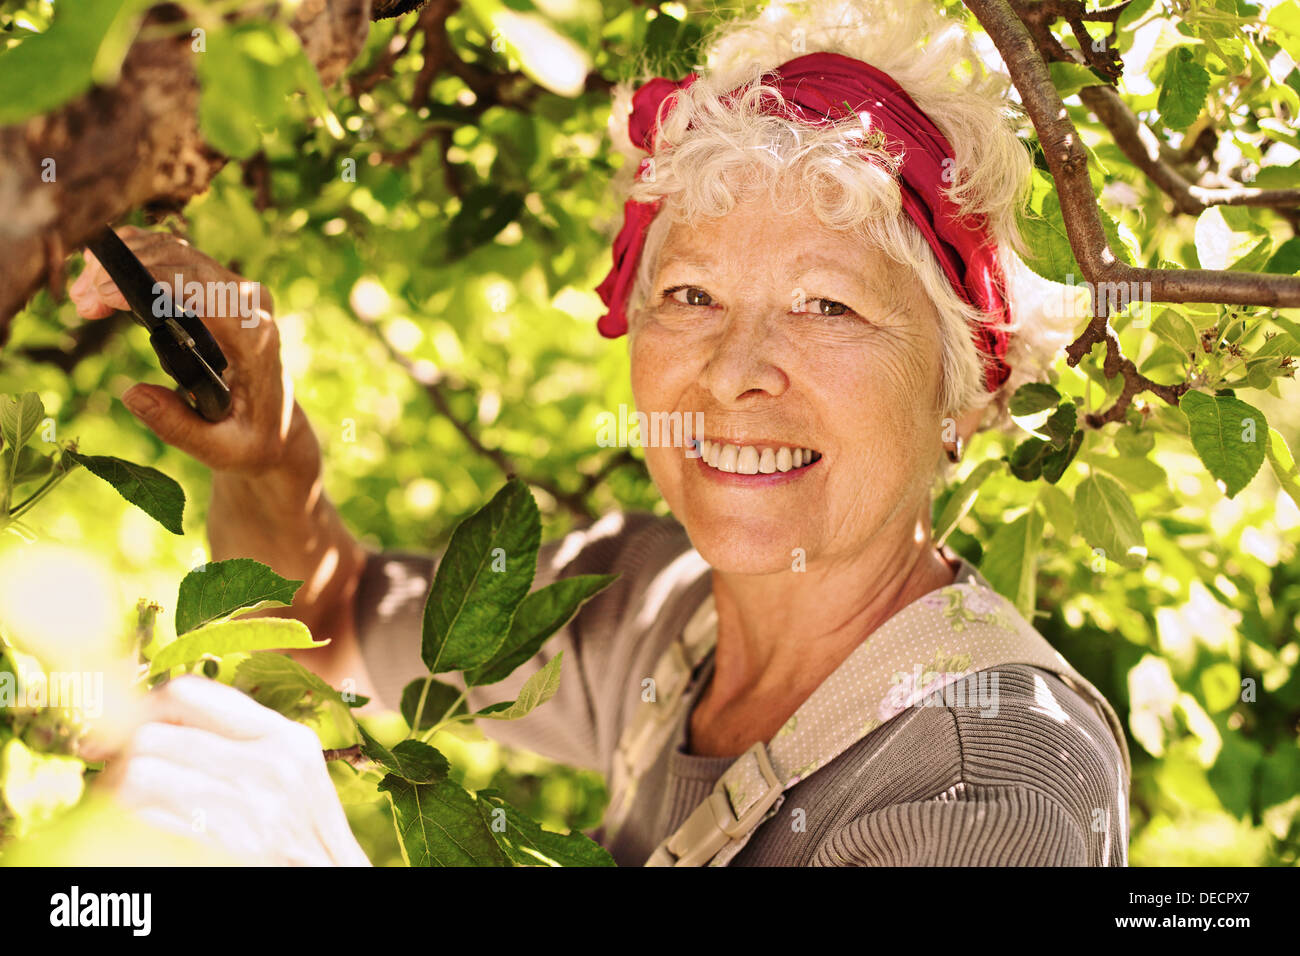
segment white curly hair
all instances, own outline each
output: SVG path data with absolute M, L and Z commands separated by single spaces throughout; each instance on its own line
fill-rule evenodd
M 659 252 L 672 222 L 723 216 L 735 205 L 740 189 L 766 182 L 775 200 L 777 182 L 795 176 L 797 205 L 808 203 L 827 227 L 854 231 L 897 261 L 911 264 L 940 315 L 943 363 L 940 404 L 947 416 L 984 406 L 984 426 L 1004 419 L 1007 398 L 1024 382 L 1043 379 L 1055 353 L 1062 348 L 1079 313 L 1075 297 L 1034 274 L 1020 261 L 1017 211 L 1025 201 L 1032 169 L 1028 151 L 1016 134 L 1020 113 L 1008 98 L 1009 81 L 980 60 L 966 26 L 941 14 L 934 0 L 773 0 L 762 13 L 721 23 L 706 39 L 707 59 L 690 88 L 677 92 L 656 135 L 652 177 L 635 175 L 645 153 L 628 138 L 628 119 L 637 82 L 616 85 L 608 130 L 615 147 L 626 158 L 614 182 L 621 197 L 644 202 L 666 200 L 648 230 L 627 312 L 633 334 L 648 299 Z M 862 60 L 889 74 L 945 134 L 954 151 L 955 167 L 949 194 L 965 213 L 986 215 L 1005 273 L 1012 320 L 1007 360 L 1012 376 L 994 395 L 984 388 L 984 361 L 970 334 L 981 314 L 957 297 L 924 238 L 902 209 L 899 186 L 891 172 L 897 159 L 862 138 L 862 125 L 852 122 L 813 128 L 764 111 L 764 98 L 781 96 L 773 86 L 759 86 L 760 75 L 796 56 L 820 51 L 834 52 Z M 730 106 L 722 97 L 743 87 Z

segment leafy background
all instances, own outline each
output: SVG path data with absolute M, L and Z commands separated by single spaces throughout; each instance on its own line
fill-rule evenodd
M 349 525 L 370 547 L 434 549 L 502 483 L 500 467 L 466 443 L 462 430 L 509 457 L 534 484 L 548 539 L 571 527 L 576 499 L 594 514 L 617 508 L 665 509 L 632 453 L 596 446 L 596 416 L 632 404 L 625 349 L 596 335 L 597 295 L 621 207 L 608 190 L 607 82 L 631 76 L 639 64 L 675 77 L 691 67 L 701 31 L 726 12 L 711 4 L 475 0 L 450 15 L 447 34 L 461 57 L 502 74 L 518 71 L 515 105 L 485 104 L 456 76 L 439 76 L 416 107 L 422 41 L 388 63 L 389 43 L 411 30 L 412 16 L 377 24 L 347 80 L 322 94 L 311 89 L 291 33 L 267 20 L 211 29 L 203 71 L 205 135 L 233 161 L 205 194 L 181 209 L 152 211 L 208 253 L 273 290 L 288 368 L 325 449 L 327 487 Z M 1234 498 L 1225 496 L 1189 441 L 1186 416 L 1154 400 L 1119 425 L 1080 430 L 1082 445 L 1056 482 L 1018 479 L 1000 460 L 1032 437 L 1025 428 L 979 435 L 934 510 L 951 518 L 954 487 L 979 488 L 948 541 L 1036 615 L 1036 626 L 1113 702 L 1129 730 L 1134 760 L 1131 855 L 1133 864 L 1295 864 L 1300 856 L 1300 559 L 1300 512 L 1266 464 Z M 69 476 L 59 496 L 28 516 L 39 535 L 73 545 L 109 568 L 127 607 L 142 595 L 167 603 L 185 572 L 205 560 L 205 470 L 150 437 L 116 399 L 131 382 L 164 382 L 143 330 L 132 326 L 70 355 L 81 320 L 45 291 L 17 318 L 0 362 L 0 394 L 37 390 L 62 439 L 161 469 L 181 482 L 189 498 L 182 537 L 171 536 L 86 473 Z M 1119 26 L 1126 99 L 1152 127 L 1175 142 L 1213 121 L 1247 177 L 1260 185 L 1299 186 L 1300 4 L 1134 2 Z M 1300 349 L 1284 322 L 1300 322 L 1300 312 L 1156 306 L 1150 315 L 1116 319 L 1124 351 L 1159 382 L 1189 380 L 1207 393 L 1230 385 L 1294 448 L 1300 447 L 1300 404 L 1284 358 Z M 1091 151 L 1094 187 L 1134 262 L 1290 272 L 1300 269 L 1300 246 L 1288 217 L 1262 208 L 1178 216 L 1071 95 L 1066 102 Z M 599 779 L 458 731 L 435 741 L 467 788 L 497 787 L 516 805 L 554 826 L 587 828 L 598 822 L 606 795 Z M 1076 490 L 1108 478 L 1131 504 L 1149 556 L 1130 565 L 1095 557 L 1097 516 Z M 1053 213 L 1049 181 L 1035 191 L 1035 267 L 1053 279 L 1077 272 Z M 1054 387 L 1083 414 L 1107 407 L 1116 395 L 1095 351 L 1074 370 L 1059 362 Z M 45 0 L 2 0 L 0 43 L 18 49 L 49 28 L 55 5 Z M 363 846 L 377 863 L 400 863 L 386 810 L 365 801 L 347 807 Z M 69 26 L 41 75 L 113 41 L 121 20 Z M 493 29 L 506 9 L 538 18 L 556 52 L 548 58 Z M 564 86 L 564 63 L 604 78 L 576 95 Z M 1053 73 L 1063 93 L 1098 78 L 1059 68 Z M 340 174 L 354 160 L 355 183 Z

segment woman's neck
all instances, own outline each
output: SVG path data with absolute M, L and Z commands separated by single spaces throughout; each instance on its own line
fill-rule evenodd
M 715 756 L 738 754 L 758 740 L 768 740 L 802 703 L 879 625 L 919 597 L 952 582 L 956 571 L 931 544 L 928 529 L 919 525 L 916 533 L 899 536 L 862 551 L 850 562 L 810 562 L 806 570 L 764 575 L 741 575 L 713 572 L 713 588 L 718 617 L 718 634 L 712 678 L 691 715 L 690 752 Z

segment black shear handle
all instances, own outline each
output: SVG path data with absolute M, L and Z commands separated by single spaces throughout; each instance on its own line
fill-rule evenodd
M 165 372 L 175 380 L 198 413 L 208 421 L 220 421 L 230 414 L 231 394 L 221 374 L 227 367 L 227 360 L 214 338 L 196 314 L 176 305 L 165 282 L 157 282 L 139 260 L 111 229 L 106 228 L 86 244 L 121 291 L 137 321 L 150 331 L 150 341 Z

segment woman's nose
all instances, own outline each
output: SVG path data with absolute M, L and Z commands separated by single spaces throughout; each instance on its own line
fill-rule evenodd
M 788 386 L 788 379 L 780 364 L 778 343 L 770 319 L 754 308 L 729 316 L 723 331 L 705 349 L 711 348 L 711 353 L 700 377 L 700 384 L 720 403 L 725 405 L 764 394 L 773 397 L 781 395 Z

